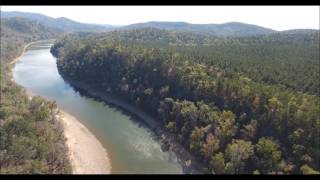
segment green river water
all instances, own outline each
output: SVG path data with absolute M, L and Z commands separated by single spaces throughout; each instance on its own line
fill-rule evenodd
M 13 75 L 16 82 L 27 89 L 40 95 L 56 102 L 60 108 L 74 116 L 84 124 L 99 140 L 107 150 L 111 160 L 112 173 L 136 173 L 159 174 L 166 173 L 182 174 L 182 168 L 177 161 L 176 155 L 172 152 L 162 152 L 159 142 L 156 141 L 152 132 L 128 114 L 114 107 L 87 97 L 81 95 L 77 92 L 67 83 L 62 79 L 58 72 L 56 64 L 56 59 L 50 54 L 50 48 L 53 42 L 48 41 L 33 44 L 29 47 L 20 59 L 15 66 Z

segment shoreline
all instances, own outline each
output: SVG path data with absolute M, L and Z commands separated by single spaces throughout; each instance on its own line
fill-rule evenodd
M 64 131 L 64 135 L 66 139 L 66 144 L 68 151 L 68 155 L 72 169 L 72 174 L 111 174 L 111 166 L 110 159 L 108 155 L 107 151 L 93 133 L 88 130 L 80 121 L 70 114 L 64 111 L 59 107 L 58 108 L 59 113 L 56 116 L 58 121 L 63 125 Z M 29 99 L 35 96 L 39 96 L 45 99 L 51 101 L 47 98 L 39 95 L 19 85 L 14 81 L 13 74 L 13 66 L 10 70 L 11 81 L 24 89 Z M 12 60 L 9 65 L 14 65 L 22 57 L 28 47 L 32 44 L 44 41 L 50 41 L 48 40 L 43 40 L 31 42 L 25 45 L 20 55 Z
M 19 60 L 23 55 L 28 47 L 33 44 L 45 41 L 50 41 L 55 39 L 49 39 L 47 40 L 40 40 L 31 42 L 27 44 L 23 47 L 22 51 L 19 56 L 13 59 L 9 64 L 10 65 L 15 64 L 18 60 L 19 62 Z
M 67 77 L 62 78 L 73 88 L 81 94 L 84 94 L 85 96 L 93 98 L 106 103 L 109 105 L 114 106 L 127 113 L 143 121 L 144 124 L 153 132 L 163 148 L 165 152 L 169 150 L 172 151 L 176 154 L 179 163 L 182 167 L 184 173 L 189 174 L 202 174 L 205 166 L 200 162 L 189 152 L 179 143 L 176 140 L 173 135 L 174 134 L 169 133 L 164 129 L 160 123 L 155 120 L 155 118 L 138 108 L 133 105 L 126 102 L 124 100 L 109 94 L 96 90 L 92 87 L 86 84 L 80 82 L 76 82 L 71 79 Z
M 73 116 L 63 110 L 59 110 L 58 118 L 63 125 L 64 129 L 65 136 L 67 140 L 66 143 L 68 147 L 69 151 L 69 157 L 71 161 L 72 169 L 72 174 L 111 174 L 111 166 L 107 151 L 96 137 L 79 121 Z

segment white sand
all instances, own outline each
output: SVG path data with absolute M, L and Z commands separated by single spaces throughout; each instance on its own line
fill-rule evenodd
M 66 142 L 69 150 L 69 156 L 71 161 L 73 174 L 109 174 L 111 170 L 110 159 L 109 161 L 108 155 L 106 151 L 102 145 L 94 135 L 82 124 L 75 118 L 69 114 L 63 111 L 59 111 L 62 116 L 63 117 L 59 118 L 62 122 L 64 129 L 65 137 L 68 138 Z

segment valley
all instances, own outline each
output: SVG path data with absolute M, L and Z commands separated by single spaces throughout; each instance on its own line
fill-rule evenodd
M 319 73 L 320 61 L 320 29 L 302 29 L 278 30 L 241 22 L 211 23 L 192 23 L 180 21 L 152 21 L 122 25 L 113 25 L 106 23 L 82 23 L 67 17 L 52 17 L 38 13 L 1 10 L 1 54 L 0 139 L 0 174 L 319 174 L 320 162 L 320 141 L 319 137 L 320 121 Z

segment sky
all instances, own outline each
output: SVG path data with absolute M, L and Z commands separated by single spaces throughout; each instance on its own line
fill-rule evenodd
M 19 11 L 40 13 L 49 16 L 56 18 L 59 17 L 66 17 L 70 19 L 85 23 L 101 24 L 122 25 L 151 21 L 182 21 L 197 24 L 208 24 L 210 23 L 217 24 L 229 22 L 239 22 L 257 25 L 277 30 L 300 29 L 319 29 L 319 12 L 320 6 L 1 6 L 1 10 L 6 11 Z

